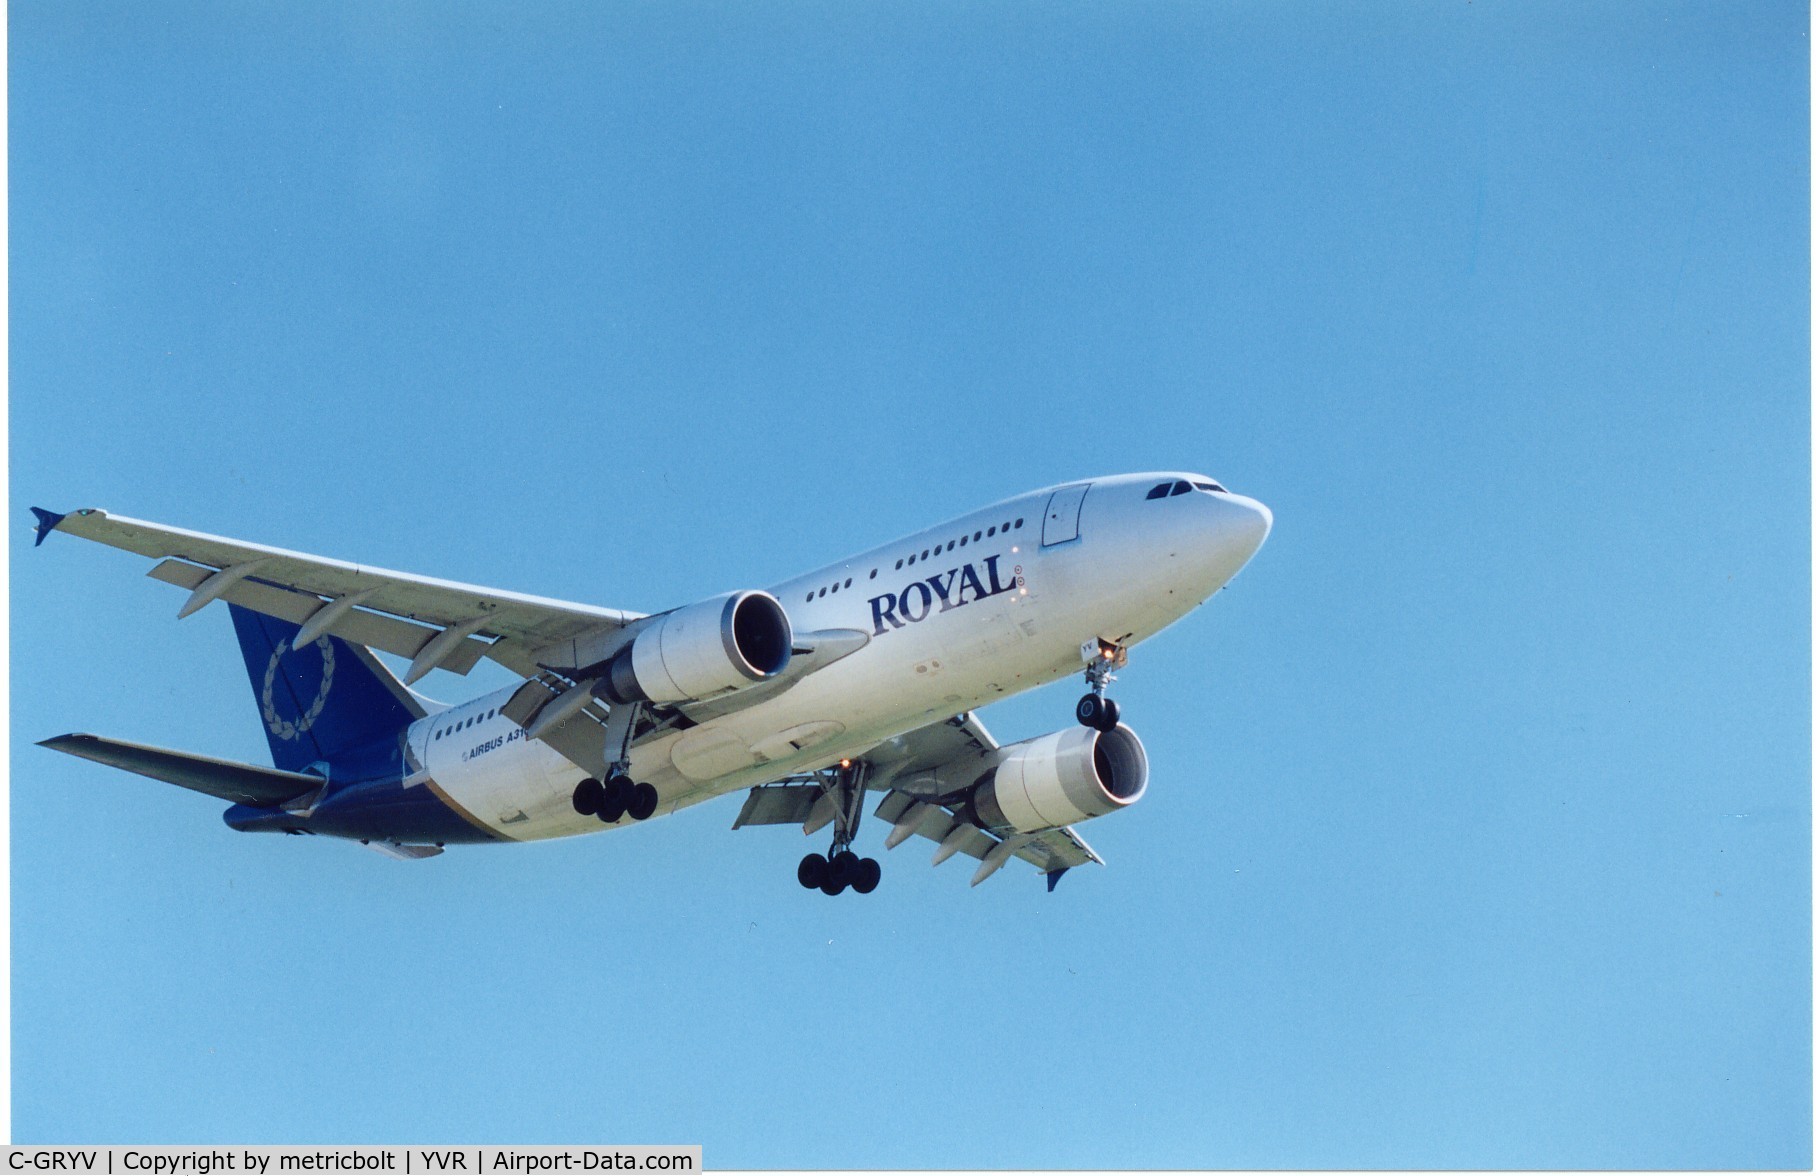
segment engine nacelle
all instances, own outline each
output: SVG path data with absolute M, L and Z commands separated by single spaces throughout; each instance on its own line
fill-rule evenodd
M 780 674 L 789 663 L 793 642 L 792 626 L 781 603 L 767 592 L 746 591 L 717 596 L 660 616 L 606 663 L 596 692 L 615 703 L 646 701 L 665 703 L 700 700 L 759 683 Z
M 1142 743 L 1128 727 L 1119 726 L 1105 734 L 1086 727 L 1075 727 L 1002 748 L 995 769 L 978 787 L 972 798 L 973 810 L 980 823 L 995 830 L 1034 833 L 1098 817 L 1131 805 L 1144 794 L 1148 780 L 1148 762 Z

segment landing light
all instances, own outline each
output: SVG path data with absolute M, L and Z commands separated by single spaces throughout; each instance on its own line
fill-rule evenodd
M 846 769 L 850 768 L 852 762 L 848 759 L 842 759 L 840 762 L 840 767 Z

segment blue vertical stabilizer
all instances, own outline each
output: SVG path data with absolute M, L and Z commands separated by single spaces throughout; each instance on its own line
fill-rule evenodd
M 322 760 L 331 762 L 348 751 L 394 736 L 420 714 L 405 704 L 403 691 L 368 652 L 333 636 L 324 636 L 298 652 L 290 646 L 300 626 L 229 603 L 229 607 L 276 768 L 299 772 Z

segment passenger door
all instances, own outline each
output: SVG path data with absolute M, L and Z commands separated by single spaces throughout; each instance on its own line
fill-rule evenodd
M 1089 483 L 1060 488 L 1052 493 L 1047 504 L 1042 531 L 1042 546 L 1047 547 L 1074 541 L 1079 538 L 1078 520 L 1082 502 L 1090 487 Z

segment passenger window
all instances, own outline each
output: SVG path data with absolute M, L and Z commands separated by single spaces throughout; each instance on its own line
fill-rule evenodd
M 1146 495 L 1146 499 L 1151 500 L 1163 498 L 1167 496 L 1171 488 L 1170 483 L 1162 483 L 1152 488 Z
M 924 549 L 920 556 L 924 560 L 929 558 L 930 552 Z
M 987 536 L 992 537 L 996 534 L 997 530 L 996 526 L 988 527 Z
M 807 595 L 806 600 L 807 603 L 811 603 L 814 598 L 814 594 L 810 591 Z
M 901 570 L 905 562 L 901 559 L 898 559 L 895 564 L 895 570 Z
M 848 577 L 844 583 L 844 587 L 848 589 L 851 587 L 852 580 Z
M 911 566 L 916 562 L 917 558 L 913 553 L 907 558 L 907 563 Z
M 874 568 L 869 571 L 869 579 L 875 580 L 877 574 L 877 569 Z
M 973 541 L 980 541 L 983 537 L 983 531 L 979 530 L 972 536 Z
M 835 594 L 839 591 L 840 587 L 839 583 L 835 583 L 831 586 L 830 591 Z
M 936 545 L 933 549 L 933 554 L 936 555 L 940 554 L 942 550 L 942 545 Z
M 959 543 L 960 547 L 967 545 L 970 540 L 968 536 L 961 536 Z
M 1024 520 L 1020 518 L 1017 518 L 1014 524 L 1014 529 L 1020 529 L 1023 525 Z
M 1191 488 L 1190 484 L 1185 481 L 1179 481 L 1172 486 L 1171 495 L 1176 496 L 1190 492 Z

